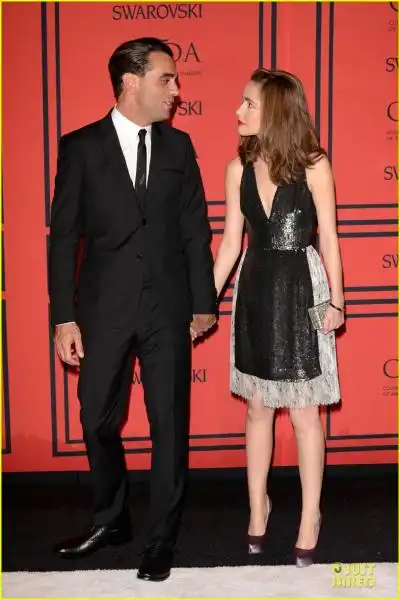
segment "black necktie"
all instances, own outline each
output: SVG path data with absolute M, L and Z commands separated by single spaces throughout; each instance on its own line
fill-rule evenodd
M 145 129 L 141 129 L 139 132 L 139 141 L 137 153 L 137 163 L 135 183 L 135 190 L 141 204 L 143 207 L 146 190 L 147 162 L 147 156 L 145 140 L 146 134 L 147 133 Z

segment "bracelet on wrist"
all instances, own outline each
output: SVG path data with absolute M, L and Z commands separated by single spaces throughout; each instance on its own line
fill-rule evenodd
M 344 307 L 339 307 L 335 305 L 331 302 L 330 301 L 330 306 L 338 311 L 343 313 L 344 311 Z

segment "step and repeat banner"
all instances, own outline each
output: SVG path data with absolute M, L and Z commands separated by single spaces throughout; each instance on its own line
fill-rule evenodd
M 397 461 L 397 212 L 398 64 L 397 47 L 398 3 L 312 3 L 227 2 L 221 3 L 30 3 L 3 3 L 3 298 L 3 388 L 2 415 L 3 469 L 9 471 L 87 470 L 87 463 L 79 419 L 76 373 L 64 369 L 54 353 L 49 319 L 46 266 L 51 202 L 59 136 L 105 115 L 114 103 L 106 65 L 115 47 L 128 39 L 144 36 L 159 36 L 172 47 L 179 70 L 182 100 L 173 123 L 191 134 L 197 152 L 206 191 L 215 255 L 224 229 L 224 171 L 227 162 L 235 156 L 237 144 L 236 114 L 243 88 L 252 71 L 259 66 L 282 68 L 296 73 L 304 83 L 312 113 L 333 167 L 337 186 L 338 226 L 344 266 L 347 315 L 346 329 L 337 339 L 342 395 L 341 407 L 322 412 L 326 432 L 328 464 L 388 463 Z M 221 302 L 218 331 L 193 350 L 191 442 L 191 467 L 235 467 L 245 465 L 245 404 L 229 393 L 229 346 L 232 282 Z M 123 433 L 129 469 L 149 468 L 151 446 L 143 399 L 139 367 L 133 366 L 130 412 Z M 286 411 L 277 414 L 275 465 L 294 465 L 297 461 L 295 439 Z

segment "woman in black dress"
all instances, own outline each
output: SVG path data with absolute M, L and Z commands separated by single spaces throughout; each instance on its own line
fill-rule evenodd
M 239 264 L 233 296 L 231 347 L 231 392 L 247 400 L 246 437 L 250 519 L 248 534 L 248 553 L 260 553 L 272 504 L 266 489 L 272 451 L 274 410 L 285 407 L 289 409 L 297 441 L 302 494 L 302 513 L 295 550 L 295 561 L 298 566 L 312 565 L 320 527 L 320 497 L 324 463 L 325 441 L 318 407 L 338 403 L 340 399 L 336 357 L 335 332 L 344 322 L 344 302 L 341 259 L 336 227 L 336 211 L 333 176 L 329 162 L 319 143 L 308 109 L 303 86 L 295 76 L 286 72 L 257 69 L 245 88 L 242 103 L 238 111 L 240 141 L 238 157 L 228 164 L 226 174 L 226 211 L 225 230 L 214 268 L 217 293 L 221 291 L 240 254 L 244 224 L 249 242 Z M 321 329 L 314 329 L 308 309 L 329 300 Z M 317 227 L 324 266 L 314 246 Z

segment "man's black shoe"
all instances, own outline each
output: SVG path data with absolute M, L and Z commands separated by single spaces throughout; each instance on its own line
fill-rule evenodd
M 172 552 L 169 550 L 163 549 L 154 550 L 145 552 L 137 574 L 137 578 L 148 581 L 158 581 L 158 582 L 166 580 L 170 575 L 173 556 Z
M 132 536 L 129 518 L 126 514 L 110 524 L 98 526 L 92 526 L 89 532 L 77 537 L 61 542 L 54 547 L 54 552 L 59 556 L 63 558 L 79 558 L 90 555 L 103 547 L 110 545 L 117 545 L 124 544 L 132 540 Z

